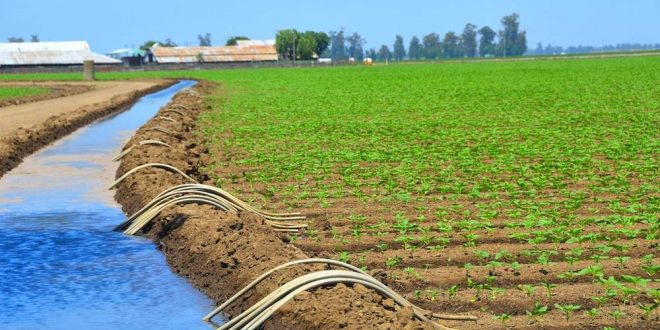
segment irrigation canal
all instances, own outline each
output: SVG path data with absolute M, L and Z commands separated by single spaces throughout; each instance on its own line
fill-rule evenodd
M 118 164 L 110 161 L 120 150 L 126 139 L 171 99 L 174 94 L 184 88 L 194 85 L 194 81 L 183 81 L 164 90 L 143 97 L 128 110 L 99 121 L 82 129 L 25 159 L 23 163 L 0 179 L 0 329 L 210 329 L 201 319 L 213 306 L 210 300 L 191 286 L 186 280 L 171 272 L 163 256 L 150 241 L 113 232 L 112 228 L 124 220 L 125 216 L 113 199 L 113 192 L 106 189 L 113 179 Z

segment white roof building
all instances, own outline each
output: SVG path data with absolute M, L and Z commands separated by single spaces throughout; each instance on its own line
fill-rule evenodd
M 86 41 L 69 41 L 65 42 L 34 42 L 12 43 L 0 43 L 0 66 L 18 66 L 73 65 L 82 65 L 85 60 L 92 60 L 97 64 L 120 64 L 120 61 L 101 54 L 93 53 Z
M 274 46 L 275 44 L 275 40 L 273 39 L 270 39 L 266 40 L 236 40 L 238 48 L 239 47 L 252 46 Z

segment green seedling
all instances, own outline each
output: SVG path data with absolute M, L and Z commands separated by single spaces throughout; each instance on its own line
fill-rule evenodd
M 555 308 L 556 308 L 563 312 L 567 322 L 570 318 L 573 313 L 581 308 L 581 306 L 579 305 L 574 305 L 568 304 L 564 305 L 558 304 L 554 304 Z

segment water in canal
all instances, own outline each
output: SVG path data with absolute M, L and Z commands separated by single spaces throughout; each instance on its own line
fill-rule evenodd
M 194 85 L 193 81 L 183 81 L 167 89 L 144 97 L 129 110 L 102 120 L 82 129 L 27 158 L 21 165 L 0 179 L 0 329 L 210 329 L 201 319 L 213 306 L 210 300 L 191 286 L 186 280 L 172 273 L 161 254 L 151 241 L 114 232 L 112 228 L 126 218 L 113 199 L 113 192 L 106 189 L 114 176 L 117 164 L 110 161 L 131 134 L 151 117 L 180 89 Z

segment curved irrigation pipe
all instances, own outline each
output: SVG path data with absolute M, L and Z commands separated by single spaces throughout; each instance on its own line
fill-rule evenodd
M 383 296 L 391 299 L 400 306 L 408 306 L 412 308 L 415 317 L 419 320 L 432 323 L 436 328 L 443 329 L 450 329 L 437 324 L 424 315 L 421 309 L 413 308 L 414 305 L 392 290 L 369 275 L 359 272 L 340 270 L 327 270 L 325 271 L 319 271 L 301 276 L 281 286 L 242 313 L 221 326 L 218 330 L 237 329 L 255 329 L 268 319 L 273 313 L 299 293 L 305 291 L 315 288 L 339 283 L 356 284 L 361 284 L 376 291 Z
M 341 267 L 352 270 L 356 272 L 364 273 L 363 271 L 356 267 L 349 264 L 334 260 L 319 258 L 310 258 L 308 259 L 304 259 L 288 262 L 271 269 L 258 277 L 215 309 L 208 314 L 203 319 L 204 321 L 208 321 L 221 312 L 247 292 L 249 290 L 253 288 L 267 278 L 276 271 L 296 265 L 321 263 Z
M 249 211 L 265 218 L 266 223 L 277 231 L 286 232 L 297 232 L 301 229 L 306 228 L 306 224 L 283 223 L 279 221 L 299 220 L 306 218 L 295 213 L 269 215 L 250 206 L 246 203 L 219 188 L 202 184 L 182 184 L 165 190 L 159 194 L 139 210 L 127 218 L 128 219 L 113 229 L 116 230 L 123 230 L 125 234 L 132 235 L 136 233 L 166 208 L 177 204 L 186 203 L 190 203 L 207 204 L 215 206 L 222 210 L 236 214 L 245 211 Z
M 187 204 L 191 203 L 206 204 L 212 205 L 226 212 L 238 214 L 239 210 L 225 200 L 218 199 L 214 196 L 210 194 L 204 194 L 196 193 L 198 194 L 177 196 L 170 199 L 164 200 L 152 206 L 142 213 L 133 216 L 123 223 L 115 228 L 115 230 L 123 229 L 128 226 L 132 228 L 139 226 L 138 230 L 151 220 L 159 213 L 166 208 L 178 204 Z M 132 234 L 137 231 L 137 230 L 131 232 L 131 229 L 126 229 L 125 233 Z
M 199 94 L 195 91 L 189 88 L 187 88 L 182 91 L 179 93 L 183 93 L 188 94 L 194 96 L 199 96 Z
M 156 131 L 171 135 L 172 135 L 176 134 L 174 133 L 168 129 L 159 126 L 155 126 L 157 127 L 154 127 L 146 129 L 147 130 Z
M 188 108 L 184 105 L 178 103 L 174 103 L 170 105 L 169 104 L 168 108 L 176 109 L 180 109 L 187 110 Z
M 133 215 L 129 216 L 127 220 L 131 221 L 144 212 L 153 207 L 163 202 L 184 194 L 189 193 L 197 193 L 198 190 L 183 189 L 181 190 L 173 191 L 169 191 L 163 194 L 163 193 L 160 194 L 153 199 L 139 210 L 134 213 Z M 236 210 L 241 210 L 235 204 L 231 204 L 232 208 Z M 200 191 L 200 193 L 206 193 L 201 191 Z
M 174 109 L 166 109 L 160 112 L 163 112 L 161 113 L 171 112 L 176 113 L 182 116 L 185 116 L 184 113 L 178 110 Z
M 190 184 L 183 184 L 168 188 L 155 197 L 155 198 L 139 211 L 135 212 L 138 214 L 142 212 L 146 209 L 157 203 L 161 200 L 170 196 L 182 193 L 186 193 L 194 191 L 208 192 L 216 195 L 232 203 L 235 207 L 241 211 L 249 211 L 261 216 L 269 220 L 277 221 L 300 220 L 306 219 L 306 217 L 302 216 L 298 212 L 290 213 L 272 213 L 260 210 L 255 208 L 220 188 L 208 185 L 196 183 L 192 183 Z
M 317 258 L 310 258 L 308 259 L 304 259 L 292 261 L 278 266 L 269 270 L 261 275 L 231 297 L 218 307 L 208 314 L 202 319 L 205 321 L 210 322 L 213 317 L 221 312 L 241 297 L 248 291 L 253 288 L 271 275 L 277 271 L 296 265 L 309 264 L 325 264 L 328 266 L 337 266 L 366 276 L 380 285 L 385 286 L 362 270 L 352 265 L 331 259 Z M 474 316 L 448 315 L 428 312 L 410 303 L 410 305 L 415 310 L 422 314 L 429 313 L 434 318 L 450 320 L 476 321 L 478 319 Z
M 360 277 L 354 272 L 353 276 L 341 277 L 339 276 L 311 281 L 301 285 L 283 298 L 269 303 L 267 308 L 255 316 L 250 315 L 251 321 L 246 325 L 245 329 L 253 330 L 258 328 L 268 319 L 281 307 L 300 293 L 314 288 L 341 283 L 355 284 L 359 284 L 376 291 L 382 295 L 391 299 L 401 306 L 410 306 L 408 302 L 403 298 L 397 299 L 393 296 L 393 291 L 384 288 L 373 282 L 352 277 Z M 431 323 L 434 328 L 445 330 L 453 330 L 453 329 L 436 323 L 414 309 L 412 310 L 415 317 L 422 321 Z M 336 271 L 334 272 L 351 273 L 344 271 Z
M 133 150 L 133 149 L 139 145 L 157 145 L 167 147 L 167 148 L 172 149 L 172 147 L 168 144 L 161 141 L 155 140 L 144 140 L 137 143 L 137 144 L 125 149 L 122 152 L 112 159 L 112 161 L 117 161 L 121 159 Z
M 194 182 L 195 180 L 180 170 L 173 166 L 167 164 L 157 163 L 149 163 L 142 165 L 138 166 L 132 169 L 113 182 L 109 189 L 112 189 L 126 178 L 132 174 L 144 168 L 151 167 L 155 167 L 163 169 L 180 174 L 180 175 L 189 180 Z
M 179 204 L 188 204 L 192 203 L 199 204 L 206 204 L 214 206 L 226 212 L 231 212 L 226 206 L 214 199 L 201 197 L 197 196 L 195 197 L 181 196 L 183 197 L 176 198 L 145 213 L 140 217 L 131 223 L 124 232 L 126 234 L 133 235 L 140 230 L 163 210 L 171 206 Z
M 176 122 L 176 120 L 172 119 L 174 118 L 163 116 L 157 116 L 159 117 L 155 117 L 158 119 L 167 121 L 172 122 Z

